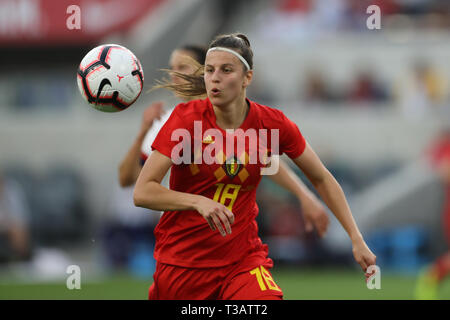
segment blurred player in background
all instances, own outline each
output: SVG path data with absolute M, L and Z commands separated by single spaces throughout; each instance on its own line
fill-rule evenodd
M 159 131 L 164 124 L 173 112 L 174 107 L 166 112 L 163 111 L 163 102 L 155 102 L 145 109 L 143 114 L 141 126 L 137 137 L 121 163 L 119 169 L 119 182 L 122 187 L 126 187 L 134 185 L 141 170 L 146 160 L 149 156 L 151 152 L 151 146 Z M 301 205 L 303 216 L 305 220 L 305 228 L 307 232 L 311 232 L 315 229 L 322 238 L 325 234 L 329 224 L 329 218 L 323 205 L 316 197 L 303 183 L 284 161 L 280 161 L 280 168 L 277 174 L 269 176 L 273 181 L 296 196 Z M 183 46 L 173 51 L 170 58 L 169 65 L 170 70 L 183 74 L 194 74 L 197 69 L 201 68 L 205 60 L 207 48 L 193 44 Z M 181 85 L 187 82 L 172 72 L 169 84 Z M 197 96 L 187 96 L 176 94 L 178 98 L 186 102 L 193 100 L 200 97 L 205 98 L 204 94 Z M 163 185 L 168 186 L 168 182 L 165 177 Z
M 255 219 L 259 211 L 255 201 L 256 190 L 261 178 L 261 171 L 265 166 L 260 160 L 258 164 L 249 163 L 245 157 L 257 151 L 246 145 L 243 154 L 223 148 L 215 154 L 219 161 L 208 165 L 204 160 L 197 164 L 197 153 L 182 154 L 191 159 L 190 164 L 175 164 L 172 153 L 178 142 L 172 140 L 172 134 L 177 128 L 193 137 L 195 145 L 194 122 L 201 122 L 203 130 L 215 129 L 228 138 L 236 139 L 235 133 L 225 132 L 226 128 L 279 130 L 279 154 L 286 153 L 307 176 L 346 230 L 352 242 L 354 257 L 365 272 L 369 265 L 375 264 L 376 258 L 367 246 L 353 218 L 341 187 L 321 162 L 293 122 L 284 116 L 282 112 L 250 101 L 246 96 L 246 89 L 253 77 L 253 55 L 247 36 L 240 34 L 218 36 L 210 45 L 205 62 L 204 74 L 197 72 L 193 75 L 175 74 L 188 82 L 182 85 L 170 84 L 164 86 L 186 97 L 207 94 L 207 98 L 179 104 L 158 134 L 152 145 L 153 151 L 138 177 L 134 193 L 134 201 L 137 206 L 166 211 L 155 230 L 156 241 L 155 254 L 157 265 L 153 283 L 149 291 L 149 299 L 281 299 L 284 295 L 273 279 L 269 270 L 274 264 L 268 256 L 268 249 L 258 236 L 258 229 Z M 210 137 L 201 135 L 202 150 L 207 145 L 220 143 Z M 159 184 L 170 167 L 170 190 Z
M 428 156 L 431 164 L 438 174 L 442 181 L 445 189 L 445 200 L 444 209 L 442 217 L 442 224 L 444 228 L 444 233 L 449 247 L 450 249 L 450 128 L 446 128 L 433 143 L 428 151 L 427 157 Z M 438 258 L 433 264 L 420 274 L 417 284 L 415 293 L 417 299 L 437 299 L 439 286 L 450 273 L 450 251 L 448 251 Z
M 145 161 L 151 152 L 151 145 L 153 141 L 160 129 L 170 116 L 174 108 L 164 112 L 162 102 L 155 102 L 145 109 L 142 118 L 141 126 L 137 136 L 134 142 L 121 163 L 119 169 L 119 182 L 122 187 L 132 186 L 135 183 Z M 200 66 L 205 59 L 206 53 L 206 48 L 195 45 L 185 45 L 173 51 L 169 61 L 169 66 L 170 70 L 186 74 L 193 74 L 196 70 L 194 66 L 186 61 L 187 56 L 197 61 Z M 176 84 L 180 84 L 183 80 L 175 76 L 171 76 L 171 81 Z

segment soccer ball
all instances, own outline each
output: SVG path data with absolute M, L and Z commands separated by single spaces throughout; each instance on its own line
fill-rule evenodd
M 105 44 L 97 47 L 88 52 L 81 62 L 77 74 L 78 87 L 82 95 L 93 108 L 105 112 L 116 112 L 124 110 L 134 103 L 139 96 L 143 88 L 144 77 L 143 70 L 139 61 L 133 53 L 128 49 L 122 46 L 114 44 Z

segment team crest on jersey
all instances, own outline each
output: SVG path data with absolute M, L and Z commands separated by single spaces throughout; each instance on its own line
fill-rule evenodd
M 226 173 L 231 179 L 235 177 L 239 172 L 242 166 L 242 165 L 236 156 L 231 156 L 233 157 L 228 158 L 224 164 L 224 168 Z

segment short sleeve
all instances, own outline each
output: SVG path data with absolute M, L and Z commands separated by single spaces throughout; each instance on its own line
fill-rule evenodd
M 162 127 L 154 140 L 152 144 L 152 150 L 157 150 L 161 153 L 170 158 L 172 153 L 173 148 L 182 141 L 182 137 L 177 138 L 172 141 L 172 135 L 176 129 L 186 130 L 186 122 L 181 118 L 176 108 L 172 113 L 169 118 Z
M 280 127 L 280 154 L 284 153 L 292 159 L 299 157 L 304 151 L 306 147 L 306 141 L 296 124 L 288 118 L 282 113 L 281 114 L 282 123 Z

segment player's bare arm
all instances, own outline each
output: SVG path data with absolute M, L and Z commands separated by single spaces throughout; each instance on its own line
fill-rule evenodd
M 152 127 L 154 120 L 159 119 L 162 115 L 163 111 L 162 106 L 163 106 L 162 102 L 155 102 L 145 109 L 143 113 L 141 125 L 140 129 L 135 140 L 122 161 L 121 162 L 119 168 L 119 182 L 121 187 L 125 187 L 133 185 L 136 181 L 142 167 L 140 162 L 141 148 L 146 135 L 149 129 Z
M 289 191 L 297 197 L 301 205 L 303 214 L 306 224 L 306 231 L 311 232 L 314 227 L 322 238 L 326 233 L 329 223 L 329 218 L 323 205 L 320 201 L 304 184 L 301 180 L 283 160 L 280 160 L 279 165 L 279 169 L 276 174 L 268 176 L 276 183 L 288 191 Z
M 134 191 L 134 203 L 136 206 L 161 211 L 196 210 L 203 216 L 213 231 L 217 229 L 224 236 L 231 233 L 231 225 L 234 221 L 234 215 L 224 205 L 206 197 L 199 195 L 175 191 L 163 187 L 160 183 L 172 164 L 171 159 L 156 150 L 154 150 L 144 165 L 138 177 Z
M 367 267 L 376 263 L 376 257 L 367 246 L 354 220 L 342 188 L 333 176 L 322 163 L 319 158 L 307 142 L 305 150 L 301 156 L 293 160 L 296 164 L 305 174 L 317 190 L 327 205 L 334 214 L 348 234 L 352 242 L 354 258 L 365 272 Z

